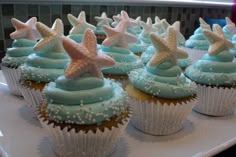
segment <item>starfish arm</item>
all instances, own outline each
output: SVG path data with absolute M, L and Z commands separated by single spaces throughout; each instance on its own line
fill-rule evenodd
M 213 24 L 213 32 L 216 32 L 217 34 L 218 35 L 224 38 L 225 38 L 224 32 L 223 31 L 220 25 L 216 24 Z
M 104 54 L 100 53 L 98 53 L 98 55 L 96 59 L 96 61 L 99 67 L 103 68 L 106 67 L 111 67 L 115 65 L 115 60 L 112 58 Z
M 86 54 L 85 56 L 84 52 L 87 52 L 87 49 L 81 45 L 76 43 L 76 42 L 69 38 L 63 37 L 62 39 L 62 43 L 64 48 L 72 60 L 76 60 L 78 59 L 85 58 Z
M 102 45 L 103 45 L 107 47 L 115 45 L 119 42 L 120 38 L 119 40 L 120 35 L 118 34 L 111 36 L 106 38 L 102 43 Z
M 180 21 L 177 21 L 173 23 L 172 26 L 172 28 L 173 26 L 176 31 L 180 31 Z
M 222 41 L 218 41 L 214 43 L 209 46 L 208 50 L 208 54 L 211 56 L 213 56 L 217 54 L 221 51 L 225 49 L 224 44 L 224 42 Z
M 157 16 L 155 16 L 155 23 L 159 23 L 161 21 L 159 17 Z
M 105 32 L 108 37 L 113 35 L 114 34 L 118 32 L 113 28 L 109 26 L 105 25 L 104 27 L 103 25 L 103 28 Z
M 226 25 L 226 28 L 229 30 L 230 34 L 234 35 L 235 33 L 236 35 L 236 29 L 235 25 Z
M 84 11 L 81 11 L 78 17 L 78 19 L 81 23 L 86 22 L 86 15 Z
M 78 24 L 79 22 L 77 18 L 71 14 L 68 14 L 67 16 L 69 23 L 73 26 L 79 25 Z
M 164 50 L 169 50 L 169 48 L 166 41 L 163 39 L 159 37 L 158 37 L 153 33 L 151 33 L 150 36 L 151 42 L 152 40 L 153 45 L 157 51 L 157 52 L 166 51 Z
M 175 29 L 171 26 L 170 26 L 167 31 L 167 38 L 168 44 L 172 51 L 175 51 L 176 47 L 177 49 L 176 35 L 177 35 Z
M 91 29 L 87 29 L 87 30 L 84 35 L 82 43 L 87 49 L 90 54 L 88 55 L 91 55 L 92 58 L 96 56 L 97 54 L 97 44 L 96 46 L 97 42 L 96 37 L 92 30 Z
M 72 79 L 78 77 L 88 71 L 88 63 L 81 60 L 71 60 L 71 61 L 65 71 L 65 75 L 67 78 L 71 78 Z
M 226 23 L 227 25 L 234 24 L 230 18 L 229 17 L 225 17 Z
M 95 29 L 96 31 L 96 27 L 94 25 L 87 23 L 86 23 L 85 27 L 86 25 L 86 29 L 90 29 L 94 31 Z
M 213 44 L 218 41 L 222 40 L 221 37 L 211 31 L 207 30 L 203 30 L 203 33 L 204 35 L 211 44 Z
M 124 37 L 127 42 L 125 43 L 133 43 L 137 42 L 137 37 L 127 32 L 125 32 L 124 35 Z
M 24 28 L 17 30 L 11 33 L 10 35 L 11 39 L 18 39 L 27 37 L 27 28 Z
M 95 64 L 93 65 L 91 65 L 88 72 L 93 76 L 100 78 L 103 78 L 103 75 L 99 67 Z
M 53 36 L 54 35 L 51 29 L 42 23 L 41 22 L 37 22 L 36 25 L 36 27 L 39 32 L 44 39 L 44 37 Z
M 19 20 L 15 18 L 13 18 L 12 17 L 11 22 L 16 30 L 26 27 L 27 25 Z
M 161 23 L 165 30 L 167 30 L 167 28 L 171 25 L 165 20 L 167 19 L 163 19 L 162 18 Z
M 211 28 L 209 24 L 207 24 L 201 17 L 199 18 L 200 26 L 202 29 L 211 30 Z
M 59 18 L 57 19 L 56 19 L 52 27 L 52 29 L 55 33 L 56 32 L 57 35 L 60 36 L 64 35 L 64 27 L 62 22 Z
M 118 16 L 113 16 L 114 21 L 118 23 L 123 20 L 122 19 L 122 18 Z
M 188 56 L 187 52 L 180 48 L 177 48 L 177 50 L 176 55 L 178 59 L 183 59 L 188 58 Z
M 29 26 L 31 26 L 31 27 L 36 25 L 37 19 L 36 17 L 32 17 L 25 23 Z
M 156 66 L 157 66 L 162 63 L 168 59 L 170 55 L 167 53 L 163 51 L 161 52 L 156 52 L 153 56 L 149 62 L 150 65 L 155 67 Z
M 53 36 L 48 36 L 50 37 L 46 37 L 42 39 L 38 42 L 37 43 L 34 47 L 34 51 L 40 52 L 41 51 L 47 52 L 51 50 L 53 49 L 51 48 L 53 48 L 55 44 L 55 40 Z
M 135 21 L 138 25 L 141 20 L 141 16 L 138 16 L 135 20 Z

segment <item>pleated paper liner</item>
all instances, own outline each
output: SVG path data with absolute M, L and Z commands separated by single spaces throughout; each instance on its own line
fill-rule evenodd
M 208 86 L 197 84 L 198 89 L 197 94 L 199 98 L 199 100 L 197 104 L 195 105 L 193 109 L 198 112 L 206 115 L 215 116 L 226 116 L 232 114 L 236 105 L 236 88 L 224 87 L 216 87 Z
M 19 72 L 18 68 L 15 68 L 7 67 L 3 65 L 1 65 L 1 68 L 6 81 L 9 89 L 10 93 L 17 96 L 22 96 L 19 85 L 20 76 L 20 72 Z
M 22 80 L 20 82 L 20 90 L 28 106 L 29 105 L 32 109 L 32 110 L 36 115 L 36 110 L 38 105 L 40 105 L 43 100 L 43 89 L 47 83 L 37 83 L 32 81 L 28 81 Z
M 160 101 L 156 100 L 156 96 L 153 100 L 145 100 L 139 99 L 136 97 L 130 96 L 129 101 L 130 106 L 131 104 L 132 113 L 131 124 L 137 129 L 145 133 L 151 134 L 154 135 L 167 135 L 175 133 L 179 131 L 183 126 L 183 124 L 187 118 L 187 117 L 191 112 L 193 106 L 196 102 L 198 97 L 194 96 L 185 100 L 175 101 L 174 103 L 170 102 L 165 102 L 162 100 Z M 127 89 L 130 88 L 128 85 L 126 88 Z M 129 91 L 127 91 L 128 95 L 130 95 Z M 136 91 L 139 92 L 143 92 L 141 91 Z
M 184 50 L 188 53 L 188 54 L 192 64 L 193 64 L 197 61 L 201 59 L 202 59 L 203 55 L 209 52 L 207 50 L 203 50 L 193 49 L 185 47 L 179 47 Z
M 54 152 L 60 157 L 106 157 L 110 155 L 114 150 L 115 145 L 121 136 L 122 133 L 126 127 L 129 121 L 130 117 L 130 111 L 126 111 L 128 112 L 121 115 L 124 115 L 118 119 L 118 117 L 111 119 L 99 125 L 94 125 L 88 128 L 83 125 L 69 124 L 65 124 L 57 123 L 48 119 L 46 111 L 46 106 L 42 104 L 38 113 L 38 117 L 43 128 L 47 130 Z

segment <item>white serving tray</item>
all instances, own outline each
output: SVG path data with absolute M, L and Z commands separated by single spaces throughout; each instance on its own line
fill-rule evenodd
M 190 156 L 201 157 L 210 156 L 215 153 L 217 153 L 235 144 L 236 144 L 236 116 L 234 115 L 220 118 L 204 116 L 194 112 L 192 112 L 181 131 L 173 135 L 167 136 L 152 136 L 138 131 L 129 124 L 122 137 L 118 143 L 114 152 L 111 157 L 169 157 L 173 156 L 180 157 L 192 157 Z M 25 101 L 21 98 L 10 95 L 7 86 L 0 82 L 0 131 L 4 135 L 0 137 L 0 146 L 8 153 L 9 157 L 56 157 L 50 147 L 46 132 L 41 128 L 39 123 L 36 119 L 32 117 L 30 110 L 26 105 Z M 0 156 L 1 157 L 1 151 Z

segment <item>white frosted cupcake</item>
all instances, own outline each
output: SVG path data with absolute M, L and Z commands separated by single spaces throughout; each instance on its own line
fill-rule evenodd
M 204 30 L 203 32 L 210 43 L 211 43 L 207 54 L 206 54 L 198 61 L 194 64 L 188 67 L 185 72 L 185 75 L 193 81 L 197 83 L 198 89 L 198 94 L 199 100 L 194 109 L 194 110 L 203 114 L 214 116 L 225 116 L 233 113 L 236 103 L 235 104 L 236 90 L 236 64 L 232 62 L 234 57 L 229 52 L 229 48 L 234 46 L 231 42 L 227 40 L 220 26 L 216 24 L 213 27 L 213 33 L 209 30 Z
M 177 50 L 176 39 L 176 32 L 172 27 L 168 27 L 168 34 L 166 40 L 158 37 L 152 33 L 150 36 L 153 44 L 157 51 L 150 61 L 148 63 L 144 69 L 140 69 L 134 70 L 129 74 L 129 78 L 130 84 L 127 85 L 125 89 L 129 97 L 129 102 L 131 106 L 133 114 L 131 120 L 132 124 L 139 130 L 146 133 L 156 135 L 166 135 L 174 133 L 180 130 L 183 126 L 184 122 L 191 111 L 193 106 L 197 99 L 196 94 L 196 85 L 184 76 L 180 68 L 177 64 L 176 54 Z

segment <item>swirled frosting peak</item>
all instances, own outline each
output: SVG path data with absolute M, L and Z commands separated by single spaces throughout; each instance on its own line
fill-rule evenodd
M 114 65 L 114 60 L 107 56 L 103 54 L 99 54 L 96 49 L 96 37 L 92 30 L 88 29 L 85 33 L 82 43 L 78 44 L 71 39 L 63 38 L 63 45 L 71 58 L 71 61 L 67 67 L 64 75 L 57 78 L 55 82 L 51 82 L 44 90 L 45 95 L 48 102 L 48 108 L 49 118 L 55 121 L 76 124 L 92 124 L 99 123 L 112 117 L 118 115 L 126 109 L 125 104 L 125 99 L 126 97 L 124 92 L 120 85 L 108 79 L 104 79 L 100 70 L 103 67 L 108 67 Z
M 193 65 L 192 65 L 186 69 L 185 74 L 192 80 L 193 80 L 198 83 L 207 85 L 224 86 L 235 86 L 236 84 L 236 64 L 232 62 L 233 60 L 233 55 L 229 53 L 229 48 L 233 47 L 233 44 L 229 41 L 226 38 L 220 26 L 214 23 L 213 28 L 213 32 L 206 30 L 203 31 L 206 37 L 211 44 L 208 50 L 208 54 L 205 54 L 202 59 L 198 61 Z
M 64 49 L 62 45 L 63 27 L 62 21 L 60 19 L 56 19 L 52 27 L 53 28 L 50 28 L 43 24 L 39 22 L 36 25 L 37 28 L 42 37 L 42 39 L 34 46 L 34 50 L 37 52 L 28 56 L 25 64 L 20 67 L 22 72 L 22 76 L 27 80 L 37 81 L 42 82 L 48 82 L 53 81 L 59 76 L 63 74 L 65 65 L 69 62 L 69 58 Z
M 153 33 L 151 33 L 150 37 L 153 44 L 156 50 L 156 52 L 148 63 L 145 69 L 139 69 L 132 71 L 129 75 L 129 79 L 132 84 L 137 88 L 148 94 L 156 96 L 163 98 L 172 99 L 177 99 L 195 95 L 196 93 L 196 85 L 184 76 L 180 68 L 177 64 L 177 49 L 176 36 L 176 32 L 173 27 L 169 27 L 167 31 L 168 33 L 167 37 L 165 40 L 157 36 Z
M 185 45 L 186 47 L 190 48 L 203 50 L 207 50 L 209 46 L 209 42 L 208 41 L 205 37 L 203 33 L 203 30 L 211 30 L 210 25 L 209 25 L 201 18 L 199 18 L 200 26 L 200 27 L 195 30 L 193 36 L 192 34 L 188 40 L 186 40 Z

